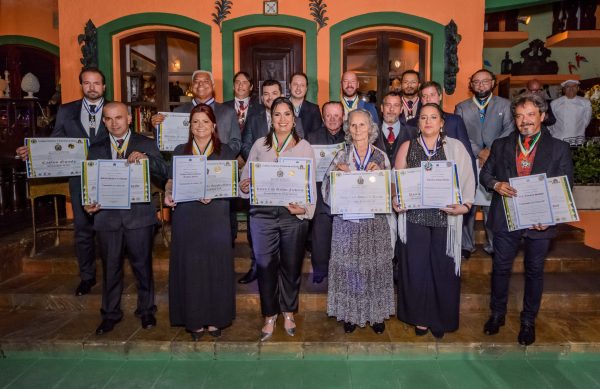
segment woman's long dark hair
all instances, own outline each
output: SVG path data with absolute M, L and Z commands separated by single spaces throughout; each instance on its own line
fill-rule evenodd
M 284 104 L 288 106 L 288 107 L 294 116 L 294 109 L 293 105 L 289 99 L 285 97 L 277 97 L 273 102 L 271 108 L 271 118 L 273 118 L 273 113 L 278 105 Z M 264 142 L 264 144 L 269 151 L 273 146 L 273 138 L 274 128 L 272 124 L 272 119 L 271 121 L 271 125 L 268 133 Z M 294 140 L 296 144 L 300 142 L 300 138 L 296 131 L 295 123 L 291 133 Z
M 215 127 L 211 134 L 212 145 L 214 153 L 220 154 L 221 148 L 221 144 L 220 140 L 218 136 L 218 131 L 216 118 L 214 113 L 212 109 L 209 105 L 203 104 L 198 104 L 191 110 L 189 120 L 190 124 L 189 129 L 189 137 L 187 142 L 184 148 L 184 154 L 189 155 L 193 154 L 193 145 L 194 139 L 193 134 L 191 129 L 191 125 L 193 116 L 197 113 L 205 113 L 213 124 L 215 124 Z

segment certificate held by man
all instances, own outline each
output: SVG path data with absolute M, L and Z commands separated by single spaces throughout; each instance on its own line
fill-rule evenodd
M 316 168 L 316 182 L 322 182 L 325 176 L 326 172 L 338 151 L 344 147 L 344 143 L 337 143 L 339 144 L 325 145 L 312 145 L 313 151 L 314 149 Z
M 456 203 L 454 178 L 455 180 L 455 170 L 453 161 L 442 160 L 444 161 L 425 161 L 421 162 L 421 185 L 422 207 L 427 208 L 445 208 L 449 205 Z
M 568 178 L 565 174 L 564 176 L 552 177 L 547 179 L 549 193 L 551 201 L 553 217 L 555 223 L 573 222 L 580 221 Z
M 127 160 L 98 160 L 98 175 L 97 202 L 102 209 L 130 209 L 131 200 L 130 197 L 130 169 Z
M 552 212 L 552 208 L 546 180 L 546 173 L 519 177 L 513 177 L 509 179 L 509 185 L 515 189 L 517 194 L 513 198 L 514 206 L 518 223 L 520 229 L 532 227 L 536 225 L 551 225 L 555 224 Z
M 193 156 L 173 156 L 173 200 L 176 202 L 182 202 L 195 201 L 204 198 L 206 179 L 206 164 L 207 160 L 205 155 L 197 155 Z
M 28 158 L 26 162 L 27 174 L 27 178 L 37 178 L 56 177 L 77 176 L 81 175 L 82 163 L 87 158 L 88 142 L 86 138 L 25 138 L 25 145 L 28 149 Z
M 390 192 L 390 170 L 377 170 L 375 171 L 362 171 L 344 172 L 338 171 L 332 172 L 330 176 L 331 198 L 331 214 L 366 214 L 391 213 Z
M 310 172 L 310 165 L 308 161 L 304 163 L 284 162 L 256 162 L 250 162 L 250 205 L 279 206 L 287 206 L 291 203 L 303 206 L 314 203 L 311 185 Z
M 188 141 L 189 133 L 189 113 L 158 112 L 165 117 L 164 121 L 157 126 L 157 137 L 156 137 L 159 150 L 164 151 L 173 151 L 177 145 L 186 143 Z

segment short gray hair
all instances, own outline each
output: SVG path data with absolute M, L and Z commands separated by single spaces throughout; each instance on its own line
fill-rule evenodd
M 207 74 L 209 77 L 214 87 L 215 83 L 213 75 L 210 71 L 202 70 L 197 70 L 193 72 L 192 77 L 192 83 L 196 75 L 201 74 Z
M 548 105 L 546 101 L 543 97 L 538 94 L 530 92 L 526 92 L 514 98 L 512 105 L 512 112 L 514 117 L 516 108 L 520 106 L 524 106 L 528 101 L 534 105 L 539 109 L 540 113 L 545 113 L 548 109 Z
M 350 123 L 351 118 L 357 114 L 361 114 L 365 115 L 368 119 L 369 131 L 369 143 L 373 143 L 377 140 L 379 131 L 378 124 L 374 122 L 373 118 L 370 112 L 362 108 L 358 108 L 350 112 L 349 113 L 346 121 L 344 121 L 343 129 L 345 133 L 345 139 L 346 143 L 352 143 L 353 139 L 349 129 Z

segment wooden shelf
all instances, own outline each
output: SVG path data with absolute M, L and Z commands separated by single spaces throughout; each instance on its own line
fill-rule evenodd
M 581 75 L 575 74 L 565 74 L 543 75 L 521 75 L 517 76 L 509 75 L 502 75 L 497 75 L 497 84 L 504 80 L 509 79 L 510 87 L 519 87 L 526 86 L 527 82 L 534 79 L 538 80 L 542 84 L 557 85 L 567 80 L 579 80 Z
M 548 37 L 545 44 L 546 47 L 589 47 L 600 46 L 600 30 L 583 30 L 579 31 L 574 30 L 570 31 L 565 31 Z
M 484 48 L 505 48 L 512 47 L 520 43 L 528 40 L 528 32 L 522 31 L 490 31 L 488 32 L 484 32 Z

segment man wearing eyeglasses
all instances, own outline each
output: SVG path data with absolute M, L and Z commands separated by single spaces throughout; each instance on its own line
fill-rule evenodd
M 471 76 L 469 89 L 474 96 L 458 104 L 455 109 L 455 114 L 461 116 L 466 126 L 473 153 L 478 158 L 479 168 L 484 165 L 489 155 L 492 144 L 496 139 L 507 136 L 515 130 L 514 123 L 511 111 L 511 102 L 507 99 L 494 95 L 493 90 L 496 84 L 495 74 L 486 69 L 480 69 Z M 464 258 L 469 258 L 474 249 L 474 236 L 475 206 L 471 211 L 464 216 L 464 224 L 462 240 L 462 253 Z M 492 232 L 486 227 L 487 243 L 483 249 L 488 255 L 493 255 Z M 490 208 L 486 206 L 482 208 L 486 220 Z

